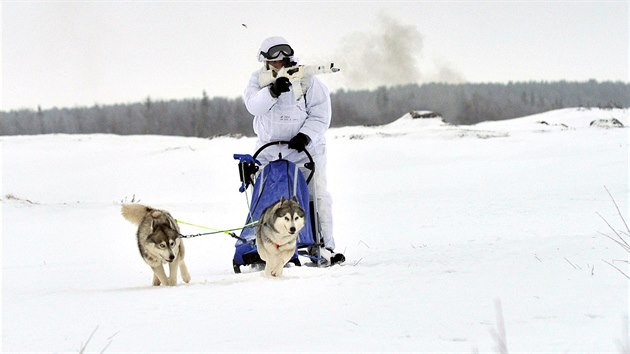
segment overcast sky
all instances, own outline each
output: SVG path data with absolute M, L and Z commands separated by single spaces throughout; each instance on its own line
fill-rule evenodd
M 154 1 L 132 2 L 16 2 L 2 1 L 2 109 L 67 107 L 144 101 L 149 96 L 153 99 L 175 99 L 201 97 L 204 90 L 211 96 L 240 97 L 251 73 L 260 67 L 256 57 L 260 43 L 266 36 L 281 35 L 289 40 L 303 65 L 334 61 L 343 71 L 322 77 L 332 90 L 373 88 L 383 85 L 436 82 L 488 82 L 577 80 L 628 81 L 629 14 L 627 1 L 564 2 L 558 1 L 490 2 L 441 1 L 405 2 L 323 2 L 176 2 Z

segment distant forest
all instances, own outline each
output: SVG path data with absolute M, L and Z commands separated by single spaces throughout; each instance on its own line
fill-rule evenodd
M 592 80 L 587 82 L 530 82 L 499 84 L 495 83 L 481 84 L 444 84 L 438 83 L 389 87 L 380 87 L 375 90 L 352 91 L 340 90 L 331 95 L 333 110 L 332 126 L 379 125 L 388 123 L 411 111 L 422 110 L 432 111 L 441 115 L 446 122 L 458 125 L 474 124 L 482 121 L 510 119 L 566 107 L 589 107 L 622 108 L 630 107 L 630 85 L 622 82 L 599 82 Z M 149 97 L 143 102 L 129 104 L 99 105 L 88 107 L 61 108 L 0 112 L 0 135 L 22 135 L 58 133 L 77 134 L 100 133 L 126 135 L 146 134 L 203 137 L 211 137 L 223 135 L 236 135 L 253 136 L 252 117 L 247 111 L 241 98 L 209 98 L 204 91 L 201 97 L 182 100 L 153 100 Z

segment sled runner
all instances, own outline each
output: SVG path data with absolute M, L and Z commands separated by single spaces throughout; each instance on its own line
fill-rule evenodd
M 234 158 L 239 160 L 239 173 L 242 184 L 239 190 L 244 193 L 250 185 L 254 185 L 246 221 L 246 225 L 259 220 L 265 209 L 282 198 L 289 199 L 296 197 L 300 205 L 304 209 L 306 218 L 305 226 L 299 233 L 295 255 L 290 261 L 299 267 L 301 264 L 298 258 L 298 254 L 308 256 L 315 264 L 320 264 L 319 250 L 323 245 L 317 217 L 317 209 L 314 196 L 309 198 L 308 185 L 315 171 L 315 164 L 311 155 L 306 149 L 303 153 L 307 156 L 309 161 L 302 166 L 298 166 L 290 161 L 283 159 L 281 155 L 275 160 L 268 163 L 263 169 L 259 170 L 260 163 L 256 159 L 263 150 L 272 146 L 288 144 L 287 140 L 265 144 L 258 149 L 253 156 L 235 154 Z M 255 242 L 256 238 L 255 227 L 248 227 L 242 230 L 235 247 L 235 252 L 233 260 L 233 268 L 235 273 L 241 273 L 241 266 L 248 265 L 260 265 L 264 263 L 258 254 Z M 303 167 L 309 171 L 308 177 L 306 179 L 299 167 Z

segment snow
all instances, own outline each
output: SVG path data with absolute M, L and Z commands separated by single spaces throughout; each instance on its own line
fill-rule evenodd
M 2 352 L 80 352 L 143 352 L 355 352 L 498 353 L 502 322 L 508 350 L 513 353 L 621 353 L 628 350 L 628 279 L 603 261 L 611 262 L 627 272 L 628 253 L 604 236 L 611 233 L 599 213 L 616 228 L 624 227 L 605 187 L 628 217 L 628 129 L 589 127 L 591 120 L 616 118 L 628 126 L 629 110 L 587 110 L 574 108 L 506 121 L 481 123 L 474 126 L 450 126 L 437 119 L 404 118 L 385 126 L 329 129 L 329 186 L 334 199 L 335 235 L 338 249 L 348 257 L 345 265 L 324 269 L 291 266 L 282 279 L 265 278 L 261 272 L 232 273 L 233 238 L 220 234 L 184 240 L 192 283 L 169 287 L 151 287 L 151 271 L 138 255 L 134 226 L 120 216 L 120 203 L 135 200 L 170 211 L 177 219 L 216 228 L 232 228 L 243 224 L 247 211 L 246 197 L 238 192 L 239 182 L 233 153 L 253 153 L 254 138 L 225 138 L 207 139 L 158 136 L 60 135 L 2 137 Z M 183 225 L 182 232 L 192 234 L 202 230 Z

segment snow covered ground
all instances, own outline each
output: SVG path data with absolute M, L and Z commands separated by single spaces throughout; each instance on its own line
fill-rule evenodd
M 66 135 L 2 137 L 2 352 L 79 352 L 84 345 L 86 352 L 298 352 L 356 352 L 497 353 L 502 336 L 510 353 L 624 353 L 630 349 L 627 321 L 629 310 L 629 280 L 604 261 L 612 262 L 627 272 L 628 254 L 601 233 L 612 234 L 597 212 L 620 230 L 623 226 L 605 186 L 628 217 L 628 129 L 589 127 L 591 120 L 615 118 L 628 125 L 628 110 L 593 110 L 565 109 L 519 119 L 461 127 L 444 125 L 437 119 L 414 120 L 407 116 L 387 126 L 338 128 L 329 130 L 329 185 L 334 198 L 335 234 L 338 247 L 347 257 L 346 265 L 325 269 L 292 266 L 283 279 L 268 279 L 258 271 L 235 275 L 231 266 L 234 240 L 223 234 L 186 239 L 187 261 L 193 281 L 176 287 L 151 287 L 151 271 L 138 255 L 134 227 L 119 215 L 120 202 L 133 200 L 169 210 L 178 219 L 217 228 L 241 226 L 248 211 L 244 194 L 238 193 L 239 182 L 233 153 L 253 153 L 253 138 L 206 139 L 154 136 Z M 190 226 L 181 226 L 184 233 L 202 232 Z

